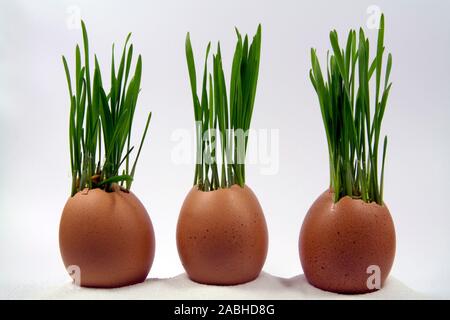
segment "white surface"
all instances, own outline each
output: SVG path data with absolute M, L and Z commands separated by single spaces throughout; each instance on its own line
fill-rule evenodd
M 256 280 L 245 284 L 233 286 L 214 286 L 198 284 L 190 280 L 184 273 L 173 278 L 163 279 L 149 279 L 143 283 L 131 286 L 113 289 L 103 289 L 81 288 L 69 283 L 57 286 L 42 286 L 15 287 L 2 298 L 12 299 L 16 298 L 23 299 L 143 299 L 191 299 L 195 300 L 218 299 L 287 299 L 306 300 L 335 299 L 339 300 L 350 299 L 426 299 L 425 295 L 417 293 L 395 278 L 390 278 L 382 289 L 374 293 L 354 295 L 345 295 L 328 292 L 318 289 L 308 284 L 303 275 L 290 278 L 284 278 L 276 277 L 263 272 Z
M 97 52 L 106 79 L 109 69 L 111 42 L 121 46 L 127 33 L 132 30 L 135 53 L 143 54 L 142 92 L 136 113 L 135 136 L 143 130 L 146 112 L 153 110 L 153 117 L 147 141 L 140 158 L 133 188 L 150 213 L 156 232 L 156 255 L 150 278 L 167 278 L 182 273 L 175 242 L 175 229 L 181 203 L 191 186 L 194 170 L 193 164 L 176 165 L 170 157 L 176 143 L 171 138 L 176 129 L 193 129 L 193 112 L 184 49 L 185 32 L 190 31 L 198 67 L 208 40 L 221 42 L 227 75 L 235 43 L 234 25 L 244 33 L 253 33 L 260 21 L 263 29 L 261 70 L 252 124 L 255 129 L 279 129 L 279 171 L 274 175 L 262 175 L 263 164 L 249 165 L 246 179 L 258 196 L 265 213 L 269 229 L 270 245 L 265 271 L 287 279 L 302 272 L 298 255 L 298 235 L 303 218 L 314 199 L 326 188 L 328 179 L 327 149 L 317 98 L 308 78 L 310 47 L 316 47 L 322 59 L 330 48 L 328 34 L 335 27 L 343 39 L 348 29 L 363 26 L 370 39 L 375 41 L 376 31 L 365 28 L 368 5 L 377 4 L 386 14 L 386 50 L 393 53 L 392 89 L 382 128 L 389 137 L 385 182 L 385 197 L 395 221 L 398 242 L 396 258 L 392 275 L 414 289 L 434 296 L 450 298 L 450 214 L 447 203 L 449 182 L 450 134 L 450 41 L 450 2 L 439 0 L 405 1 L 358 0 L 352 1 L 263 1 L 259 0 L 197 1 L 173 0 L 165 1 L 33 1 L 2 1 L 0 18 L 0 295 L 6 288 L 28 286 L 40 281 L 57 286 L 67 281 L 58 246 L 58 227 L 61 211 L 69 193 L 69 155 L 67 139 L 69 103 L 61 57 L 64 53 L 73 69 L 75 44 L 81 42 L 81 30 L 66 28 L 70 6 L 78 6 L 88 28 L 92 53 Z M 257 141 L 251 138 L 250 147 Z

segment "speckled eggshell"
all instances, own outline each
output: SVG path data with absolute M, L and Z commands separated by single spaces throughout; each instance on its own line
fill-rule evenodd
M 60 224 L 59 235 L 60 251 L 66 268 L 73 265 L 79 266 L 81 272 L 80 285 L 88 287 L 117 287 L 129 285 L 145 281 L 153 262 L 155 247 L 155 242 L 153 226 L 145 208 L 136 196 L 131 192 L 127 193 L 122 191 L 108 192 L 98 189 L 79 192 L 69 199 L 64 208 Z
M 392 218 L 386 205 L 381 206 L 375 203 L 366 203 L 361 200 L 344 197 L 334 204 L 332 198 L 333 194 L 327 190 L 317 199 L 309 210 L 301 228 L 299 243 L 299 250 L 302 267 L 308 281 L 314 286 L 324 290 L 341 293 L 363 293 L 375 290 L 368 287 L 367 280 L 372 273 L 367 271 L 368 266 L 375 265 L 380 266 L 381 282 L 382 286 L 390 271 L 394 261 L 396 242 L 394 224 Z
M 268 247 L 268 235 L 266 223 L 262 209 L 255 195 L 248 186 L 242 187 L 235 185 L 230 188 L 206 192 L 200 191 L 195 185 L 189 192 L 182 206 L 177 227 L 177 243 L 179 255 L 183 265 L 190 279 L 199 283 L 221 285 L 233 285 L 247 282 L 255 279 L 261 271 L 266 258 Z

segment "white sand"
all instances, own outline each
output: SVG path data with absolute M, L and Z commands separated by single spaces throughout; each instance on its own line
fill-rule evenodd
M 70 283 L 66 283 L 59 286 L 41 286 L 37 285 L 11 288 L 3 287 L 2 297 L 8 299 L 204 299 L 328 299 L 426 299 L 427 297 L 409 288 L 397 279 L 390 277 L 383 288 L 379 291 L 373 293 L 361 295 L 342 295 L 323 291 L 312 286 L 306 281 L 304 274 L 289 279 L 277 277 L 263 272 L 256 280 L 245 284 L 234 286 L 215 286 L 203 285 L 192 282 L 184 273 L 173 278 L 163 279 L 149 279 L 142 284 L 114 289 L 101 289 L 79 288 Z

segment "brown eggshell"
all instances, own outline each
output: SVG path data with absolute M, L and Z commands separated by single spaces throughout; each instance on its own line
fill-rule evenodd
M 134 194 L 121 191 L 108 192 L 98 189 L 79 192 L 68 200 L 64 208 L 60 224 L 59 237 L 61 254 L 66 268 L 74 265 L 79 266 L 81 273 L 80 285 L 88 287 L 118 287 L 138 283 L 145 280 L 153 263 L 155 244 L 153 226 L 145 208 Z
M 242 187 L 235 185 L 229 188 L 206 192 L 200 191 L 195 185 L 189 192 L 182 206 L 177 227 L 177 243 L 179 255 L 183 265 L 189 277 L 194 281 L 206 284 L 229 285 L 244 283 L 255 279 L 260 273 L 266 258 L 268 247 L 268 235 L 266 223 L 262 209 L 255 195 L 248 186 Z
M 321 289 L 341 293 L 362 293 L 374 291 L 367 286 L 367 281 L 371 273 L 367 273 L 367 268 L 372 265 L 376 265 L 380 267 L 381 281 L 382 286 L 390 271 L 394 260 L 396 243 L 394 224 L 388 209 L 385 205 L 381 206 L 373 202 L 369 203 L 346 196 L 334 204 L 332 198 L 333 194 L 327 190 L 317 199 L 309 210 L 301 228 L 299 243 L 300 258 L 306 278 L 311 284 Z

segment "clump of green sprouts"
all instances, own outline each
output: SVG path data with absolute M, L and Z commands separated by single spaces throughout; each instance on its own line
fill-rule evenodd
M 197 185 L 199 190 L 210 191 L 229 187 L 236 184 L 244 188 L 245 183 L 245 160 L 248 141 L 248 135 L 254 106 L 260 62 L 261 38 L 261 28 L 260 24 L 250 45 L 247 34 L 244 39 L 236 28 L 237 42 L 233 59 L 229 90 L 230 94 L 228 99 L 223 68 L 220 41 L 217 46 L 217 52 L 213 56 L 213 71 L 208 73 L 208 59 L 211 43 L 207 45 L 203 74 L 202 87 L 200 98 L 197 94 L 197 89 L 195 65 L 189 33 L 186 38 L 186 55 L 192 93 L 196 126 L 196 136 L 197 146 L 194 185 Z M 220 151 L 217 147 L 217 134 L 220 138 Z M 221 166 L 216 162 L 221 155 Z
M 136 166 L 148 128 L 152 113 L 149 113 L 146 124 L 134 162 L 132 164 L 130 157 L 134 148 L 131 144 L 131 131 L 140 87 L 142 67 L 142 59 L 139 54 L 134 73 L 130 78 L 130 73 L 133 54 L 133 45 L 128 45 L 131 34 L 127 35 L 117 74 L 116 71 L 114 57 L 114 44 L 112 48 L 112 57 L 110 81 L 110 89 L 108 93 L 102 83 L 102 77 L 97 57 L 95 56 L 94 74 L 91 80 L 90 70 L 88 36 L 84 22 L 81 22 L 84 48 L 84 61 L 81 56 L 80 47 L 76 45 L 75 56 L 75 68 L 74 87 L 72 87 L 72 81 L 66 59 L 62 58 L 69 88 L 70 102 L 69 137 L 72 180 L 71 196 L 87 188 L 89 189 L 100 188 L 109 192 L 114 190 L 114 186 L 120 184 L 120 188 L 126 191 L 130 189 L 135 172 Z
M 341 49 L 338 42 L 338 36 L 336 30 L 329 33 L 333 52 L 328 58 L 326 79 L 324 80 L 315 50 L 311 50 L 312 69 L 310 71 L 310 79 L 318 96 L 328 144 L 330 168 L 330 188 L 334 193 L 334 202 L 345 196 L 360 199 L 366 202 L 374 202 L 383 205 L 383 197 L 384 167 L 388 137 L 384 136 L 381 164 L 381 174 L 379 174 L 379 160 L 378 155 L 380 139 L 380 129 L 392 83 L 388 82 L 392 64 L 392 55 L 388 55 L 384 79 L 382 84 L 382 73 L 384 48 L 384 14 L 380 21 L 376 51 L 376 55 L 370 64 L 369 51 L 369 41 L 361 28 L 359 32 L 359 42 L 355 30 L 349 32 L 345 49 Z M 375 82 L 375 93 L 372 99 L 374 107 L 371 108 L 370 85 L 373 78 Z

